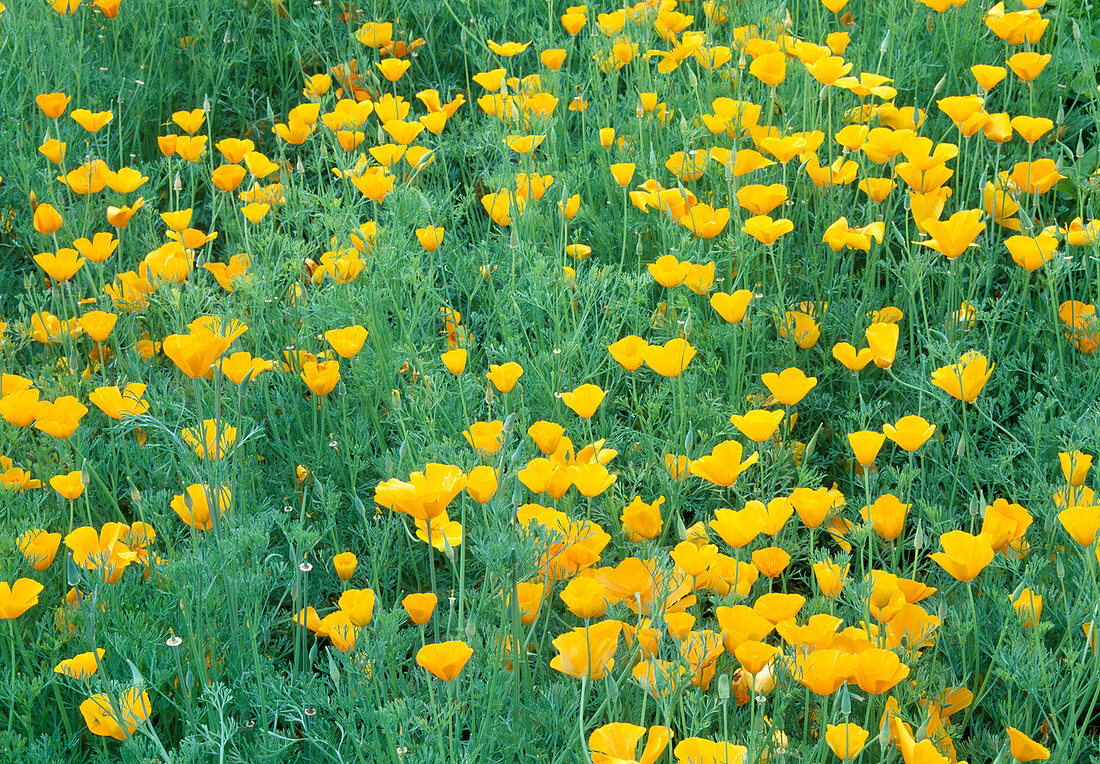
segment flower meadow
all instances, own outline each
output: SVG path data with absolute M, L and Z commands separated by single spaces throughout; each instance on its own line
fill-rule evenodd
M 660 0 L 587 6 L 535 1 L 6 0 L 0 7 L 0 699 L 2 761 L 736 763 L 1091 761 L 1100 754 L 1100 514 L 1091 462 L 1100 445 L 1100 266 L 1098 34 L 1091 5 L 1077 0 Z

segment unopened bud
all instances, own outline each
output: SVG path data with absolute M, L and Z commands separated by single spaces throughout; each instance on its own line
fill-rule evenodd
M 977 517 L 979 515 L 981 507 L 981 503 L 976 496 L 972 496 L 969 501 L 968 510 L 972 518 L 973 517 Z
M 890 714 L 888 711 L 884 716 L 878 737 L 878 741 L 881 748 L 889 747 L 891 738 L 892 737 L 889 722 L 890 718 Z
M 916 732 L 914 738 L 918 743 L 928 738 L 927 731 L 931 716 L 926 717 Z

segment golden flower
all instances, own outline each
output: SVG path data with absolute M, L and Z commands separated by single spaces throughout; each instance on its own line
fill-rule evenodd
M 60 661 L 54 668 L 54 672 L 81 681 L 86 680 L 95 674 L 98 669 L 100 662 L 105 654 L 105 649 L 97 648 L 95 652 L 87 652 L 79 654 L 69 659 Z
M 201 459 L 216 460 L 224 458 L 235 441 L 236 435 L 236 428 L 223 421 L 215 419 L 205 419 L 198 428 L 185 428 L 181 433 L 182 440 L 190 446 Z
M 996 365 L 990 365 L 984 355 L 975 351 L 971 351 L 961 356 L 959 363 L 938 368 L 932 373 L 932 383 L 954 397 L 967 403 L 973 403 L 984 387 Z
M 417 652 L 416 659 L 417 664 L 444 681 L 450 681 L 456 678 L 474 652 L 464 641 L 451 641 L 442 643 L 425 645 Z
M 42 529 L 35 528 L 24 532 L 16 539 L 16 545 L 28 563 L 35 571 L 43 571 L 49 568 L 55 557 L 61 541 L 61 534 L 48 532 Z
M 499 452 L 503 444 L 503 423 L 500 419 L 488 422 L 476 422 L 463 432 L 463 436 L 480 456 L 492 456 Z
M 336 385 L 340 380 L 339 361 L 333 360 L 324 362 L 308 361 L 303 365 L 300 376 L 314 395 L 324 396 L 332 392 Z
M 95 735 L 114 738 L 121 741 L 133 734 L 137 727 L 146 721 L 151 710 L 151 706 L 148 693 L 137 688 L 131 688 L 120 695 L 114 704 L 107 694 L 100 693 L 93 695 L 81 703 L 80 710 L 90 731 Z

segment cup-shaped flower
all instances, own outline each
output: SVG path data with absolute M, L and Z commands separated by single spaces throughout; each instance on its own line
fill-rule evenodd
M 347 581 L 351 579 L 357 566 L 357 556 L 353 553 L 348 551 L 334 555 L 332 562 L 335 570 L 340 580 Z
M 779 547 L 771 546 L 753 551 L 751 557 L 752 563 L 763 575 L 769 578 L 776 578 L 786 569 L 791 560 L 791 555 Z
M 940 221 L 933 216 L 917 221 L 933 238 L 919 243 L 941 253 L 950 260 L 956 259 L 970 247 L 975 245 L 974 240 L 985 228 L 984 211 L 979 209 L 968 209 L 953 214 L 948 220 Z
M 90 571 L 95 569 L 106 583 L 114 583 L 121 577 L 126 566 L 138 556 L 122 539 L 123 532 L 128 531 L 128 527 L 114 522 L 108 522 L 103 525 L 99 532 L 87 525 L 75 529 L 64 537 L 65 546 L 72 552 L 74 563 Z
M 727 651 L 736 655 L 736 649 L 743 643 L 749 641 L 759 642 L 774 630 L 774 625 L 770 620 L 755 612 L 753 608 L 743 605 L 717 607 L 715 612 L 718 622 L 723 634 L 723 642 Z
M 82 470 L 76 470 L 65 474 L 60 474 L 50 478 L 49 483 L 52 488 L 60 495 L 65 498 L 72 500 L 79 498 L 83 493 L 84 489 L 83 474 Z
M 681 541 L 670 553 L 670 557 L 680 571 L 686 576 L 695 578 L 703 576 L 716 559 L 718 550 L 715 546 L 708 544 L 699 546 L 691 541 Z
M 47 203 L 37 204 L 33 214 L 33 226 L 37 232 L 47 236 L 54 233 L 61 228 L 63 221 L 62 217 L 53 205 Z M 62 278 L 56 277 L 51 275 L 51 278 L 62 281 L 72 277 L 70 273 L 68 277 Z M 39 263 L 45 270 L 46 266 Z
M 529 427 L 527 432 L 541 452 L 546 455 L 551 455 L 558 451 L 565 429 L 559 424 L 543 420 L 539 420 Z
M 646 341 L 636 335 L 630 335 L 608 346 L 609 351 L 615 361 L 627 371 L 636 371 L 645 360 L 646 352 L 650 347 Z
M 1018 762 L 1027 762 L 1041 760 L 1046 760 L 1050 758 L 1050 751 L 1044 746 L 1033 740 L 1023 732 L 1013 727 L 1005 729 L 1009 739 L 1011 756 Z
M 844 723 L 838 725 L 828 724 L 825 739 L 830 749 L 841 761 L 848 761 L 857 757 L 862 750 L 870 733 L 854 723 Z
M 352 623 L 347 613 L 342 610 L 337 610 L 327 615 L 321 619 L 314 630 L 320 636 L 327 636 L 336 648 L 342 652 L 346 653 L 354 649 L 360 628 Z
M 847 436 L 851 448 L 859 464 L 867 468 L 874 463 L 886 437 L 884 434 L 872 431 L 858 431 Z
M 939 539 L 945 552 L 931 554 L 932 559 L 957 580 L 970 583 L 992 560 L 994 553 L 988 538 L 980 534 L 976 536 L 960 530 L 956 530 L 942 534 Z
M 858 372 L 874 360 L 876 355 L 872 353 L 870 347 L 865 347 L 861 350 L 857 352 L 855 346 L 848 342 L 837 342 L 833 347 L 833 356 L 851 372 Z
M 105 342 L 116 324 L 118 318 L 117 314 L 104 311 L 90 311 L 82 315 L 78 320 L 79 325 L 94 342 Z
M 582 619 L 597 618 L 602 617 L 614 599 L 603 582 L 591 576 L 580 575 L 573 578 L 559 595 L 571 613 Z
M 551 668 L 579 679 L 584 676 L 593 681 L 601 679 L 605 676 L 605 672 L 614 665 L 613 657 L 618 647 L 618 641 L 622 626 L 621 621 L 607 620 L 593 625 L 574 629 L 555 638 L 552 643 L 558 653 L 551 661 Z
M 588 498 L 593 498 L 601 494 L 617 481 L 617 476 L 609 472 L 604 465 L 598 462 L 592 462 L 574 468 L 569 472 L 573 483 L 581 494 Z
M 640 755 L 637 754 L 637 745 L 646 734 L 646 728 L 628 723 L 609 723 L 593 731 L 588 740 L 592 764 L 625 764 L 630 761 L 639 764 L 656 764 L 669 744 L 672 734 L 668 728 L 663 726 L 654 726 L 649 728 L 646 742 Z
M 194 484 L 185 489 L 184 493 L 173 497 L 170 506 L 185 524 L 199 530 L 210 530 L 214 527 L 211 515 L 209 498 L 214 493 L 208 485 Z M 222 486 L 218 493 L 219 517 L 227 511 L 231 502 L 231 494 L 228 488 Z
M 40 572 L 49 568 L 55 557 L 62 538 L 60 533 L 52 533 L 36 528 L 24 532 L 16 539 L 16 546 L 33 569 Z
M 507 393 L 511 391 L 519 379 L 523 374 L 523 369 L 518 363 L 510 361 L 499 365 L 495 364 L 491 364 L 487 377 L 500 392 Z
M 614 180 L 618 186 L 623 187 L 628 186 L 633 177 L 635 170 L 635 165 L 632 163 L 618 163 L 610 165 L 610 171 Z
M 34 423 L 37 414 L 40 392 L 37 388 L 28 387 L 5 393 L 0 399 L 0 417 L 15 427 L 27 427 Z
M 741 443 L 731 440 L 726 440 L 716 445 L 712 450 L 711 454 L 690 462 L 691 473 L 717 486 L 726 487 L 732 486 L 742 472 L 757 462 L 759 455 L 755 450 L 742 461 L 743 449 Z
M 545 593 L 545 583 L 521 582 L 516 585 L 517 605 L 522 625 L 531 626 L 537 618 Z M 511 593 L 508 599 L 511 600 Z
M 1100 506 L 1070 506 L 1058 514 L 1058 520 L 1075 542 L 1084 547 L 1090 546 L 1095 542 L 1100 526 Z
M 502 446 L 503 430 L 503 423 L 500 419 L 489 422 L 476 422 L 463 432 L 463 436 L 480 456 L 491 456 L 497 454 Z
M 0 620 L 10 620 L 18 617 L 38 603 L 38 596 L 43 589 L 43 585 L 33 579 L 19 578 L 11 586 L 6 582 L 0 582 Z
M 663 522 L 660 512 L 660 506 L 665 500 L 665 496 L 660 496 L 651 503 L 644 503 L 639 496 L 635 496 L 631 503 L 624 508 L 620 517 L 624 535 L 629 541 L 637 542 L 658 537 L 663 527 Z
M 650 345 L 644 352 L 645 364 L 662 376 L 672 378 L 680 375 L 696 355 L 696 349 L 683 339 L 678 337 L 668 341 L 663 345 Z
M 175 334 L 167 336 L 163 341 L 162 348 L 164 352 L 186 376 L 196 380 L 203 377 L 210 369 L 215 360 L 225 352 L 231 342 L 231 338 L 209 331 L 198 330 L 185 335 Z
M 749 69 L 750 73 L 765 84 L 774 88 L 783 82 L 786 76 L 786 54 L 779 50 L 759 55 L 751 62 Z
M 777 374 L 770 372 L 762 375 L 762 381 L 779 403 L 787 406 L 796 405 L 817 383 L 817 379 L 813 377 L 807 377 L 799 368 L 791 367 Z
M 275 368 L 274 362 L 254 357 L 246 351 L 239 351 L 221 359 L 217 365 L 220 371 L 234 384 L 241 385 L 247 380 L 251 381 L 264 372 Z
M 72 658 L 60 661 L 54 668 L 54 672 L 81 681 L 86 680 L 95 674 L 98 669 L 100 662 L 105 654 L 105 649 L 97 648 L 94 652 L 90 651 L 76 655 Z
M 856 661 L 855 656 L 832 649 L 817 649 L 797 663 L 798 681 L 819 696 L 827 696 L 838 690 L 847 680 L 854 668 Z
M 65 439 L 69 438 L 75 431 L 79 425 L 81 419 L 89 410 L 73 396 L 63 396 L 52 402 L 44 401 L 38 403 L 34 410 L 35 416 L 34 428 L 54 437 Z
M 444 365 L 451 374 L 457 376 L 463 373 L 465 369 L 468 357 L 468 350 L 457 348 L 443 353 L 441 359 Z
M 1017 53 L 1005 61 L 1009 67 L 1021 81 L 1029 82 L 1037 78 L 1052 58 L 1051 54 L 1043 54 L 1028 51 Z
M 368 625 L 373 615 L 376 598 L 372 589 L 349 589 L 343 592 L 338 601 L 338 606 L 348 617 L 351 623 L 357 627 L 362 627 Z
M 749 640 L 740 643 L 733 652 L 741 667 L 751 674 L 757 674 L 773 661 L 779 653 L 779 647 L 758 641 Z
M 185 428 L 181 433 L 182 440 L 190 446 L 199 458 L 209 460 L 219 460 L 225 457 L 235 441 L 236 435 L 236 428 L 223 421 L 214 419 L 206 419 L 196 428 Z
M 431 618 L 437 603 L 438 597 L 433 593 L 412 593 L 403 598 L 402 605 L 412 622 L 418 626 L 426 624 Z
M 674 288 L 682 284 L 687 277 L 690 263 L 679 261 L 674 255 L 666 254 L 647 266 L 648 271 L 655 281 L 667 288 Z
M 339 329 L 333 329 L 324 333 L 325 338 L 341 358 L 351 358 L 358 354 L 362 348 L 368 335 L 368 331 L 360 325 L 354 325 Z
M 487 465 L 480 465 L 475 467 L 468 473 L 465 489 L 469 497 L 479 504 L 486 504 L 492 499 L 498 489 L 498 477 L 497 472 L 494 468 Z
M 929 423 L 920 416 L 910 415 L 901 418 L 893 425 L 888 423 L 883 425 L 883 431 L 889 439 L 908 452 L 913 452 L 920 448 L 935 432 L 936 426 Z
M 71 98 L 62 92 L 49 93 L 37 95 L 35 101 L 44 115 L 50 118 L 55 119 L 59 118 L 66 110 Z
M 836 599 L 840 594 L 846 582 L 849 567 L 847 564 L 842 567 L 837 563 L 831 560 L 824 560 L 820 562 L 815 562 L 812 567 L 815 578 L 822 593 L 827 599 Z
M 715 519 L 708 524 L 727 544 L 735 548 L 741 548 L 752 542 L 761 532 L 766 521 L 766 510 L 760 501 L 751 501 L 741 510 L 737 511 L 727 508 L 721 508 L 715 511 Z
M 877 695 L 885 693 L 909 675 L 909 667 L 903 664 L 894 652 L 878 648 L 861 651 L 857 658 L 853 675 L 860 688 L 866 692 Z
M 932 383 L 957 399 L 972 404 L 981 392 L 996 365 L 991 365 L 982 353 L 971 351 L 962 356 L 958 363 L 938 368 L 932 373 Z
M 570 392 L 562 393 L 562 400 L 573 412 L 583 419 L 588 419 L 592 417 L 607 393 L 595 384 L 582 384 Z
M 774 219 L 767 215 L 759 215 L 748 218 L 740 230 L 751 236 L 761 243 L 767 245 L 773 244 L 782 236 L 794 230 L 793 222 L 785 218 Z
M 903 529 L 905 520 L 910 507 L 892 494 L 885 494 L 869 506 L 863 507 L 860 511 L 861 516 L 872 523 L 875 533 L 880 536 L 883 540 L 892 541 L 899 537 Z
M 774 434 L 785 416 L 785 412 L 779 409 L 772 411 L 760 409 L 755 409 L 747 412 L 743 415 L 732 415 L 729 420 L 744 436 L 757 443 L 761 443 L 770 439 Z
M 1042 234 L 1034 237 L 1018 235 L 1007 238 L 1004 242 L 1014 262 L 1029 272 L 1035 271 L 1054 257 L 1058 242 L 1053 236 Z
M 1043 602 L 1043 597 L 1028 588 L 1024 588 L 1015 599 L 1011 600 L 1023 627 L 1033 627 L 1041 617 Z
M 815 528 L 819 526 L 824 522 L 832 508 L 838 506 L 843 506 L 845 502 L 844 496 L 834 489 L 828 489 L 824 487 L 813 489 L 806 487 L 799 487 L 792 492 L 789 498 L 790 502 L 798 514 L 801 521 L 806 527 Z
M 715 292 L 710 299 L 710 305 L 727 323 L 739 323 L 744 317 L 748 307 L 755 295 L 749 290 L 741 289 L 730 294 L 722 292 Z
M 324 396 L 331 393 L 340 379 L 340 369 L 339 362 L 335 360 L 321 362 L 309 361 L 303 364 L 300 376 L 310 390 L 317 396 Z
M 1059 452 L 1059 459 L 1062 472 L 1066 480 L 1071 486 L 1078 487 L 1083 485 L 1093 460 L 1093 456 L 1079 451 Z
M 81 269 L 85 262 L 85 258 L 79 256 L 76 250 L 68 248 L 60 248 L 54 253 L 46 252 L 35 255 L 34 260 L 53 281 L 59 283 L 68 281 Z
M 146 721 L 151 710 L 151 704 L 147 692 L 132 687 L 118 696 L 117 703 L 113 703 L 107 694 L 99 693 L 92 696 L 81 703 L 80 711 L 90 731 L 95 735 L 113 738 L 120 741 L 124 740 Z
M 864 333 L 875 364 L 880 368 L 891 368 L 895 357 L 899 333 L 899 326 L 895 323 L 873 323 Z
M 450 641 L 441 643 L 428 644 L 424 646 L 417 652 L 416 659 L 417 664 L 442 680 L 449 681 L 455 679 L 462 670 L 474 651 L 463 641 Z
M 424 521 L 433 519 L 443 514 L 450 503 L 465 487 L 466 477 L 459 467 L 429 462 L 422 471 L 411 473 L 407 482 L 397 479 L 380 482 L 376 485 L 374 500 L 379 505 Z

